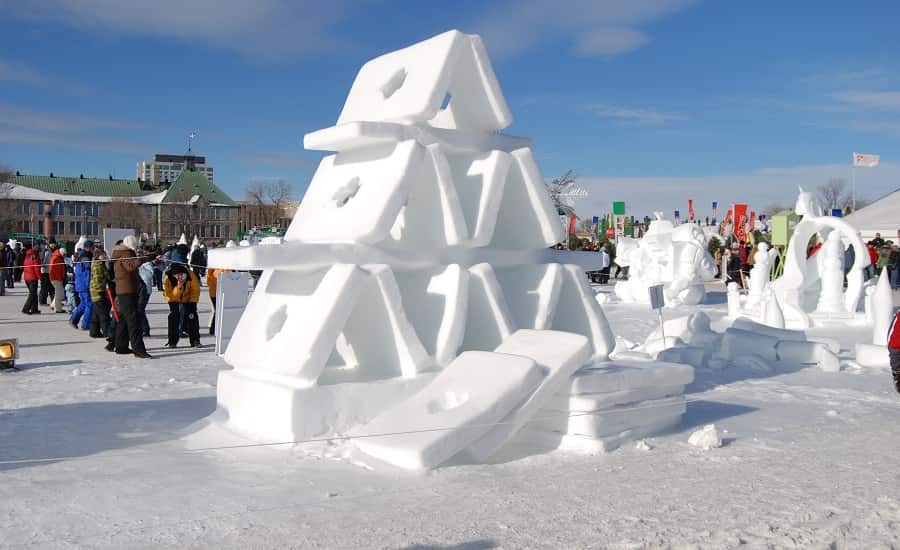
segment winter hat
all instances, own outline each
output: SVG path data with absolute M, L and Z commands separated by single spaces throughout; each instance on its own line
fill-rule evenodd
M 139 243 L 137 238 L 133 235 L 127 235 L 123 240 L 123 245 L 132 250 L 136 251 L 139 247 Z
M 181 264 L 176 263 L 171 266 L 170 271 L 169 269 L 170 274 L 174 275 L 178 273 L 187 273 L 187 270 L 185 266 Z
M 83 244 L 84 249 L 91 248 L 94 246 L 94 242 L 91 240 L 85 240 Z
M 230 240 L 226 243 L 225 248 L 232 248 L 237 247 L 237 245 L 234 240 Z

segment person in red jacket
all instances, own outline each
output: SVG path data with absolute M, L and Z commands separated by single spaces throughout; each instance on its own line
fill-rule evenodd
M 898 311 L 890 327 L 888 335 L 888 345 L 890 361 L 895 388 L 900 394 L 900 311 Z
M 65 298 L 65 293 L 64 288 L 66 276 L 65 255 L 66 252 L 65 248 L 59 247 L 54 250 L 51 256 L 48 274 L 54 290 L 51 301 L 51 309 L 53 313 L 66 313 L 62 304 Z
M 26 314 L 40 314 L 38 306 L 38 285 L 41 279 L 41 271 L 39 255 L 37 250 L 33 248 L 28 248 L 25 253 L 25 258 L 23 264 L 23 277 L 26 283 L 28 291 L 28 297 L 22 311 Z

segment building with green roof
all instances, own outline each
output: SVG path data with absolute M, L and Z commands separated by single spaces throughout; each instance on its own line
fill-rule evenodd
M 0 182 L 0 233 L 38 233 L 61 240 L 76 240 L 82 235 L 97 239 L 105 227 L 133 228 L 150 239 L 162 243 L 175 242 L 182 233 L 191 236 L 196 235 L 202 240 L 218 241 L 236 237 L 239 226 L 240 207 L 224 192 L 199 172 L 185 170 L 173 183 L 157 185 L 141 180 L 107 178 L 63 177 L 54 175 L 42 176 L 16 173 L 10 182 Z

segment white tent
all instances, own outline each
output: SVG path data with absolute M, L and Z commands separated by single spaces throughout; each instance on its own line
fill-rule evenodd
M 891 240 L 898 243 L 898 230 L 900 230 L 900 188 L 879 199 L 873 203 L 854 212 L 845 217 L 845 221 L 861 232 L 864 242 L 874 238 L 876 231 L 886 240 Z

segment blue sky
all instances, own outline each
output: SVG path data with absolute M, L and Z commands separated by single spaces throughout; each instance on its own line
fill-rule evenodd
M 217 184 L 239 199 L 251 180 L 285 177 L 301 195 L 321 155 L 301 150 L 303 133 L 334 124 L 358 68 L 368 59 L 451 28 L 482 34 L 515 119 L 508 133 L 531 137 L 543 174 L 549 178 L 571 168 L 590 195 L 575 205 L 582 216 L 608 211 L 611 200 L 625 200 L 635 215 L 686 208 L 686 198 L 695 198 L 701 214 L 710 200 L 748 202 L 759 208 L 773 202 L 793 203 L 797 184 L 812 188 L 832 177 L 849 178 L 852 151 L 882 154 L 882 166 L 856 172 L 859 196 L 875 198 L 900 186 L 900 62 L 899 3 L 888 1 L 831 2 L 827 1 L 625 0 L 410 1 L 168 0 L 123 3 L 112 0 L 46 0 L 39 2 L 0 0 L 5 43 L 0 48 L 0 163 L 28 173 L 133 177 L 135 162 L 158 153 L 183 153 L 188 131 L 198 132 L 194 150 L 215 164 Z

